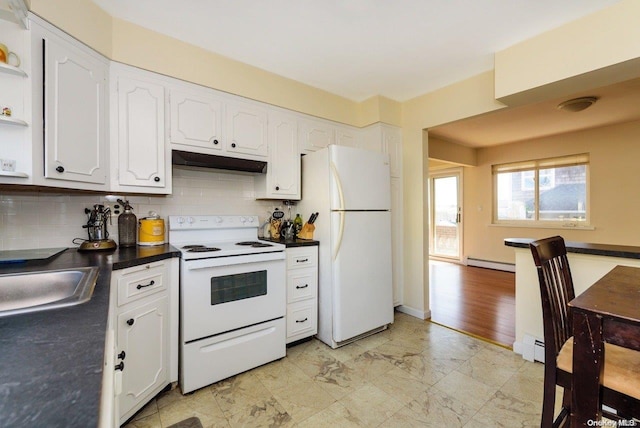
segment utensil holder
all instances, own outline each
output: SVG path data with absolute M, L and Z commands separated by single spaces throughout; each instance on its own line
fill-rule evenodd
M 314 231 L 315 231 L 315 227 L 314 225 L 307 222 L 303 226 L 298 235 L 298 238 L 303 239 L 313 239 Z

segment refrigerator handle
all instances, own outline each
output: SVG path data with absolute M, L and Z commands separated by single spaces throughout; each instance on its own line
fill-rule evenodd
M 345 212 L 343 211 L 338 212 L 340 218 L 338 236 L 336 244 L 334 248 L 333 255 L 333 260 L 335 261 L 339 252 L 341 245 L 343 237 L 344 230 L 345 216 Z
M 336 183 L 336 187 L 337 187 L 340 205 L 337 209 L 338 210 L 343 210 L 345 209 L 343 189 L 342 188 L 342 184 L 336 167 L 334 163 L 332 161 L 331 163 L 331 171 Z

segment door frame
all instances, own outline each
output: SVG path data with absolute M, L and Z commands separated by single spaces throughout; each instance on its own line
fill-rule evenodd
M 429 230 L 429 258 L 454 262 L 459 263 L 463 263 L 464 256 L 463 245 L 464 241 L 463 236 L 464 225 L 463 192 L 463 167 L 455 167 L 434 171 L 429 173 L 428 182 L 428 208 Z M 438 255 L 434 254 L 434 238 L 435 230 L 434 226 L 435 222 L 434 201 L 435 194 L 434 189 L 434 178 L 450 177 L 455 175 L 458 179 L 458 193 L 457 197 L 458 201 L 458 214 L 459 218 L 458 225 L 458 255 L 454 256 Z

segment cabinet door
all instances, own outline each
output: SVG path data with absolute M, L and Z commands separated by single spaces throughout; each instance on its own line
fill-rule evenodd
M 222 104 L 220 100 L 212 96 L 207 96 L 204 89 L 198 94 L 180 90 L 172 90 L 170 96 L 171 122 L 170 137 L 172 143 L 223 151 L 224 143 L 221 133 L 222 115 Z
M 106 183 L 106 113 L 106 64 L 75 47 L 52 38 L 43 39 L 44 45 L 44 70 L 45 178 L 102 184 Z
M 231 153 L 254 155 L 258 157 L 268 157 L 268 146 L 267 111 L 259 107 L 245 103 L 235 102 L 231 102 L 226 105 L 226 152 Z
M 166 187 L 165 166 L 165 135 L 164 116 L 165 102 L 163 86 L 138 79 L 120 76 L 117 81 L 118 105 L 118 183 L 127 186 Z
M 358 130 L 349 128 L 345 126 L 346 127 L 339 127 L 336 131 L 336 144 L 355 148 L 359 148 L 361 147 L 359 135 Z
M 299 123 L 299 136 L 300 146 L 302 153 L 310 153 L 326 147 L 331 144 L 335 143 L 335 130 L 332 126 L 319 121 L 301 120 Z
M 401 179 L 392 177 L 391 180 L 391 231 L 392 253 L 392 269 L 393 295 L 394 307 L 403 303 L 403 269 L 402 265 L 403 261 L 403 234 L 403 212 L 402 183 Z
M 119 402 L 121 422 L 130 416 L 129 411 L 160 389 L 168 383 L 168 297 L 164 297 L 145 303 L 119 315 L 117 323 L 117 332 L 118 352 L 125 352 L 122 386 Z
M 398 128 L 394 128 L 386 126 L 382 129 L 383 151 L 390 155 L 390 173 L 392 177 L 401 177 L 402 165 L 402 139 L 401 130 Z
M 269 136 L 271 148 L 269 158 L 269 162 L 267 174 L 267 196 L 278 199 L 300 199 L 300 177 L 301 165 L 298 147 L 297 122 L 293 117 L 277 113 L 273 113 L 269 115 Z

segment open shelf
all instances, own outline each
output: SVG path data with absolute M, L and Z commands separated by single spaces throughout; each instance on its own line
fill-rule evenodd
M 3 123 L 11 125 L 22 126 L 28 126 L 27 122 L 23 121 L 24 120 L 19 119 L 9 116 L 0 115 L 0 123 Z
M 0 73 L 11 74 L 21 76 L 23 77 L 27 77 L 27 74 L 21 69 L 17 67 L 4 63 L 0 62 Z
M 28 178 L 29 176 L 28 174 L 20 172 L 6 171 L 0 171 L 0 177 L 11 177 Z

